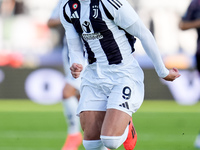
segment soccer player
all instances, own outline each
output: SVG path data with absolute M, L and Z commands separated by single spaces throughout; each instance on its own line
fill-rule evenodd
M 81 126 L 84 132 L 84 137 L 83 144 L 86 150 L 97 150 L 116 149 L 123 144 L 126 150 L 130 150 L 134 149 L 137 136 L 132 121 L 132 114 L 136 112 L 142 104 L 144 96 L 144 87 L 143 82 L 144 76 L 141 68 L 132 54 L 133 51 L 132 46 L 135 41 L 134 36 L 139 38 L 146 52 L 153 62 L 156 71 L 159 77 L 163 78 L 168 81 L 172 81 L 180 76 L 179 71 L 175 68 L 168 70 L 165 66 L 159 53 L 157 45 L 151 33 L 144 25 L 130 4 L 125 0 L 63 0 L 61 6 L 60 13 L 61 21 L 65 29 L 68 43 L 71 69 L 71 72 L 74 78 L 78 78 L 81 73 L 81 88 L 80 99 L 77 111 L 77 113 L 80 117 Z M 88 59 L 88 64 L 83 71 L 84 58 L 83 55 Z
M 197 50 L 195 55 L 196 59 L 196 66 L 199 73 L 200 73 L 200 0 L 192 0 L 185 14 L 182 18 L 182 19 L 179 24 L 180 29 L 185 30 L 191 29 L 193 28 L 197 30 L 198 37 L 197 40 Z
M 185 14 L 182 18 L 179 24 L 180 29 L 184 30 L 191 29 L 193 28 L 197 30 L 198 37 L 197 40 L 197 48 L 195 56 L 196 60 L 196 67 L 199 73 L 200 76 L 200 0 L 192 0 Z M 195 147 L 200 148 L 200 133 L 196 138 L 195 143 Z
M 63 99 L 62 103 L 63 105 L 64 115 L 68 124 L 68 133 L 66 141 L 63 147 L 62 146 L 62 150 L 78 150 L 78 147 L 81 145 L 82 141 L 82 135 L 80 131 L 80 123 L 79 119 L 76 115 L 76 110 L 78 105 L 79 93 L 80 84 L 81 80 L 79 79 L 74 79 L 71 74 L 70 71 L 69 61 L 68 54 L 68 50 L 66 38 L 63 38 L 63 51 L 62 49 L 63 63 L 64 69 L 66 76 L 66 83 L 63 90 Z M 64 33 L 64 29 L 61 24 L 59 14 L 59 10 L 61 2 L 61 0 L 60 0 L 57 5 L 54 9 L 49 20 L 48 21 L 48 26 L 52 28 L 55 27 L 61 26 Z

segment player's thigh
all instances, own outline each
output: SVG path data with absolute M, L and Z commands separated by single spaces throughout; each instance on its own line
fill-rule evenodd
M 121 136 L 124 132 L 131 118 L 132 117 L 128 114 L 120 110 L 114 109 L 107 109 L 103 124 L 102 126 L 101 135 L 108 136 Z
M 133 113 L 134 113 L 139 109 L 143 102 L 144 96 L 144 86 L 143 82 L 141 82 L 135 81 L 130 78 L 125 78 L 123 83 L 118 84 L 113 87 L 108 99 L 107 108 L 108 109 L 115 109 L 120 110 L 130 115 L 131 117 Z
M 98 140 L 100 139 L 100 135 L 103 122 L 105 115 L 105 111 L 82 111 L 80 114 L 80 121 L 82 129 L 84 132 L 84 140 Z

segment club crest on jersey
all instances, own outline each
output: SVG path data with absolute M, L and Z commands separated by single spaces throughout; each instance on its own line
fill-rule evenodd
M 93 13 L 93 18 L 95 18 L 95 20 L 98 16 L 98 7 L 99 6 L 95 5 L 93 7 L 92 5 Z
M 82 25 L 83 32 L 84 30 L 86 33 L 90 33 L 91 31 L 91 26 L 90 22 L 86 21 L 84 21 L 84 23 Z
M 78 8 L 78 4 L 76 3 L 75 2 L 72 6 L 72 7 L 74 10 Z

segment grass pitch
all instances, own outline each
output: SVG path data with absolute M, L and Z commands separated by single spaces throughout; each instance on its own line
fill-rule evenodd
M 39 105 L 27 100 L 0 100 L 0 150 L 60 150 L 65 140 L 67 128 L 62 110 L 62 106 L 60 103 L 55 105 Z M 192 106 L 182 106 L 173 101 L 159 101 L 145 100 L 141 108 L 133 116 L 133 120 L 138 136 L 138 141 L 135 150 L 196 150 L 194 147 L 194 141 L 200 129 L 200 103 Z M 83 146 L 80 146 L 79 150 L 84 150 Z M 124 150 L 123 145 L 118 150 Z

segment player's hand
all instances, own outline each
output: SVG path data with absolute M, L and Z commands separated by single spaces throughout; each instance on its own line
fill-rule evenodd
M 162 79 L 165 79 L 167 81 L 173 81 L 177 78 L 181 76 L 179 73 L 178 69 L 176 68 L 171 69 L 169 70 L 169 74 L 164 78 Z
M 79 77 L 82 70 L 83 70 L 83 66 L 81 64 L 73 63 L 71 67 L 70 66 L 71 73 L 74 78 L 78 78 Z

